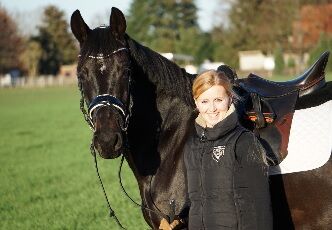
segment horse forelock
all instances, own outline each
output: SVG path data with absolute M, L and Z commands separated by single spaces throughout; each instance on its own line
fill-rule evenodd
M 80 52 L 77 70 L 78 78 L 79 81 L 86 84 L 82 84 L 85 96 L 87 96 L 88 102 L 92 100 L 92 98 L 99 94 L 111 94 L 117 97 L 121 100 L 126 100 L 128 94 L 127 89 L 129 74 L 128 70 L 129 66 L 129 56 L 124 45 L 124 41 L 119 41 L 112 33 L 109 27 L 100 27 L 91 31 L 88 35 L 86 41 L 82 44 Z
M 98 27 L 93 30 L 89 33 L 87 38 L 81 48 L 80 55 L 81 61 L 86 59 L 90 56 L 95 57 L 102 56 L 106 57 L 116 50 L 124 47 L 123 43 L 117 39 L 116 38 L 112 33 L 110 29 L 110 27 Z

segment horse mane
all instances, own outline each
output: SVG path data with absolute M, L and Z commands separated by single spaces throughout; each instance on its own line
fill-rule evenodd
M 186 104 L 190 106 L 195 106 L 192 97 L 192 82 L 196 75 L 193 75 L 186 72 L 185 69 L 181 68 L 173 62 L 164 57 L 151 49 L 140 44 L 126 35 L 126 40 L 130 50 L 131 55 L 136 62 L 137 65 L 141 67 L 143 72 L 147 75 L 149 80 L 156 86 L 158 92 L 168 96 L 177 97 L 183 100 Z

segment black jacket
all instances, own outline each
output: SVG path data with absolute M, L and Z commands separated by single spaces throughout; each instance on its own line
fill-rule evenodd
M 208 229 L 213 230 L 225 229 L 266 230 L 272 229 L 272 215 L 267 172 L 267 168 L 263 161 L 262 151 L 259 151 L 259 145 L 255 136 L 239 124 L 236 112 L 233 112 L 223 120 L 217 124 L 212 128 L 204 128 L 196 123 L 196 131 L 188 141 L 185 148 L 184 158 L 187 174 L 188 197 L 190 202 L 189 217 L 189 221 L 188 226 L 190 230 Z

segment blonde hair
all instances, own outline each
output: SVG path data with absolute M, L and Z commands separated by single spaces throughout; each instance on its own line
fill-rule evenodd
M 232 85 L 230 81 L 227 77 L 223 72 L 218 72 L 214 70 L 207 70 L 196 77 L 193 83 L 192 90 L 193 96 L 195 100 L 204 92 L 210 88 L 215 85 L 219 85 L 224 87 L 226 91 L 227 94 L 232 98 L 236 98 L 238 97 L 235 93 L 232 88 Z

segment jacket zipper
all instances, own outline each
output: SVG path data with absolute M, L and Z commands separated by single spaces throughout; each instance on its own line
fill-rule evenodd
M 204 222 L 204 212 L 203 205 L 204 199 L 203 201 L 204 196 L 203 183 L 203 159 L 206 149 L 208 145 L 206 139 L 202 139 L 204 140 L 200 140 L 203 142 L 203 146 L 200 158 L 200 180 L 201 192 L 201 213 L 202 213 L 201 217 L 201 221 L 203 228 L 204 229 L 205 229 Z M 204 132 L 203 135 L 204 137 Z

